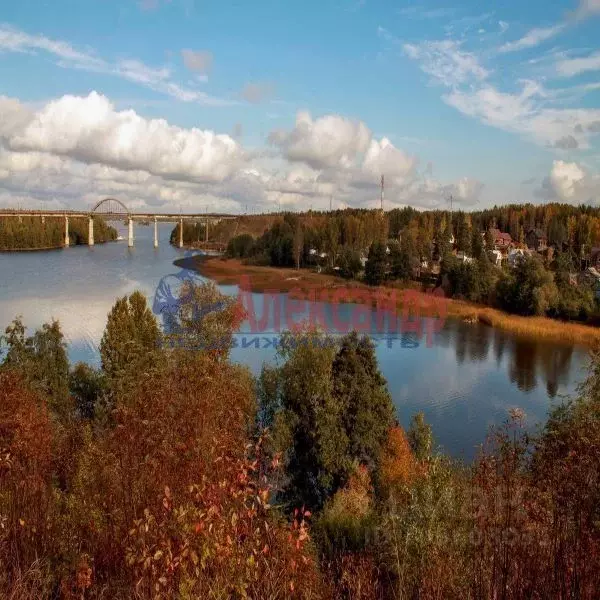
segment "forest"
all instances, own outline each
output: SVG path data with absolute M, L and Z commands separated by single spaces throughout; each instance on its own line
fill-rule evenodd
M 596 599 L 600 576 L 600 356 L 593 357 L 587 379 L 576 398 L 566 399 L 552 410 L 544 427 L 533 437 L 525 433 L 523 412 L 513 408 L 504 426 L 490 432 L 472 465 L 453 460 L 439 449 L 421 413 L 409 423 L 399 423 L 370 339 L 351 333 L 335 339 L 309 327 L 282 336 L 276 364 L 265 366 L 258 378 L 228 358 L 233 336 L 244 315 L 235 298 L 223 296 L 213 283 L 185 284 L 168 333 L 162 331 L 141 292 L 118 299 L 110 312 L 100 346 L 101 367 L 69 363 L 59 322 L 52 322 L 31 333 L 17 317 L 6 329 L 2 341 L 0 392 L 0 597 L 13 599 L 170 599 L 175 598 L 332 599 Z M 219 303 L 220 311 L 201 310 Z
M 596 300 L 600 275 L 588 278 L 585 271 L 597 258 L 600 245 L 600 210 L 595 208 L 556 204 L 540 205 L 514 205 L 470 213 L 441 211 L 420 212 L 410 208 L 386 212 L 348 209 L 331 213 L 303 214 L 286 213 L 257 236 L 245 231 L 228 239 L 227 255 L 253 263 L 281 267 L 322 269 L 349 279 L 360 279 L 371 285 L 416 282 L 424 288 L 442 285 L 447 295 L 521 315 L 543 315 L 560 319 L 595 323 L 600 312 Z M 500 251 L 492 232 L 507 235 L 511 245 Z M 529 249 L 526 242 L 527 235 L 539 236 L 543 250 Z M 514 264 L 510 264 L 510 249 L 516 249 Z
M 64 247 L 65 223 L 63 218 L 46 218 L 43 223 L 41 217 L 23 216 L 21 218 L 9 217 L 0 218 L 0 251 L 7 250 L 47 249 Z M 88 243 L 89 224 L 87 218 L 69 218 L 69 235 L 70 245 L 84 245 Z M 102 243 L 117 239 L 117 231 L 106 223 L 101 217 L 94 217 L 94 243 Z

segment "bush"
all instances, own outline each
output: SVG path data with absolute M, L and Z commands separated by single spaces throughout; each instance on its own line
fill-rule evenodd
M 228 243 L 226 251 L 226 255 L 230 258 L 240 258 L 242 259 L 250 257 L 253 253 L 254 249 L 254 238 L 249 234 L 241 234 L 231 239 Z

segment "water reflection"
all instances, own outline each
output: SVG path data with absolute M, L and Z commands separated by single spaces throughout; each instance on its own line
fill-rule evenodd
M 425 334 L 401 333 L 394 340 L 384 334 L 375 335 L 377 356 L 402 423 L 407 425 L 415 412 L 424 411 L 439 442 L 450 452 L 470 458 L 490 426 L 504 421 L 511 407 L 521 407 L 526 413 L 531 427 L 544 420 L 554 399 L 573 392 L 583 376 L 588 353 L 580 348 L 523 340 L 479 324 L 469 324 L 449 319 L 442 330 L 434 333 L 430 347 Z M 152 228 L 136 228 L 136 247 L 131 250 L 121 243 L 73 248 L 63 251 L 41 253 L 0 254 L 0 326 L 1 330 L 19 313 L 28 327 L 36 327 L 53 317 L 59 319 L 69 345 L 70 361 L 98 362 L 97 348 L 106 322 L 106 317 L 116 298 L 140 288 L 152 301 L 163 277 L 179 272 L 172 262 L 183 254 L 168 244 L 171 225 L 160 226 L 160 248 L 153 249 Z M 238 344 L 231 356 L 258 374 L 263 363 L 274 359 L 275 313 L 267 311 L 267 330 L 271 332 L 258 346 L 241 342 L 252 333 L 247 321 L 237 336 Z M 306 318 L 312 309 L 322 309 L 330 322 L 335 315 L 341 322 L 352 318 L 353 305 L 341 305 L 333 316 L 331 305 L 306 307 Z M 260 318 L 264 305 L 264 296 L 252 295 Z M 224 293 L 237 294 L 236 286 L 221 286 Z M 282 298 L 281 311 L 287 310 L 287 298 Z M 294 320 L 301 320 L 303 315 L 297 313 Z

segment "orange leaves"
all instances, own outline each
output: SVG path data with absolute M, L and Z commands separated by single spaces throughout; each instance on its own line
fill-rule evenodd
M 400 426 L 396 426 L 390 429 L 390 430 L 380 458 L 380 475 L 382 487 L 389 493 L 393 488 L 410 484 L 417 474 L 417 463 L 411 449 L 404 431 Z

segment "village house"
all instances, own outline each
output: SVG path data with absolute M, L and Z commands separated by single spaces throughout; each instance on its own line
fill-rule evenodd
M 495 228 L 491 228 L 490 231 L 493 239 L 494 245 L 494 249 L 501 250 L 507 250 L 511 245 L 513 241 L 511 235 L 508 233 L 501 232 L 500 230 Z
M 596 269 L 600 270 L 600 247 L 593 247 L 591 251 L 590 257 L 589 260 L 589 267 L 593 267 Z
M 456 255 L 456 258 L 460 261 L 468 264 L 472 262 L 473 258 L 466 255 L 463 251 L 459 251 Z
M 503 258 L 502 252 L 499 250 L 495 249 L 490 252 L 490 256 L 492 263 L 496 266 L 501 266 Z
M 525 239 L 528 248 L 537 252 L 542 252 L 546 250 L 548 246 L 547 242 L 547 238 L 545 234 L 539 229 L 535 228 L 531 228 L 527 233 Z
M 507 259 L 509 267 L 513 268 L 521 261 L 525 259 L 525 257 L 530 256 L 531 252 L 528 250 L 520 248 L 516 248 L 509 251 Z

